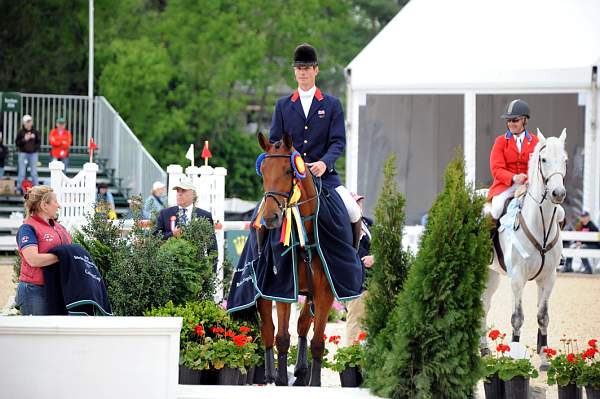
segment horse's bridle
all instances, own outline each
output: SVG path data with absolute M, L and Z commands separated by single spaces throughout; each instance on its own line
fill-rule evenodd
M 296 177 L 292 175 L 291 182 L 291 186 L 289 192 L 270 191 L 266 191 L 263 196 L 265 200 L 270 197 L 276 202 L 279 210 L 283 212 L 290 206 L 288 203 L 292 195 L 294 188 Z M 290 154 L 268 154 L 263 158 L 290 158 Z M 299 206 L 314 200 L 319 196 L 318 191 L 315 196 L 300 202 L 294 204 L 291 206 Z M 284 199 L 283 204 L 277 197 L 283 197 Z
M 543 145 L 538 152 L 538 171 L 542 179 L 544 186 L 544 193 L 541 200 L 539 202 L 530 192 L 528 187 L 527 191 L 527 195 L 531 197 L 540 207 L 545 200 L 546 200 L 548 192 L 547 186 L 549 181 L 552 177 L 556 175 L 560 175 L 564 181 L 567 175 L 567 168 L 565 168 L 565 173 L 559 172 L 558 171 L 551 174 L 548 177 L 544 176 L 541 165 L 541 156 L 539 155 L 546 147 L 546 145 Z
M 523 231 L 528 239 L 540 254 L 542 259 L 541 264 L 536 274 L 528 280 L 535 280 L 542 271 L 545 264 L 546 253 L 550 251 L 556 244 L 559 240 L 560 236 L 560 229 L 557 225 L 557 231 L 553 240 L 549 241 L 550 235 L 556 214 L 557 208 L 557 204 L 553 203 L 554 207 L 552 217 L 548 226 L 548 231 L 546 231 L 546 225 L 542 207 L 543 202 L 546 200 L 548 192 L 547 184 L 552 177 L 559 174 L 564 180 L 567 174 L 567 170 L 565 167 L 565 173 L 555 172 L 546 177 L 544 176 L 541 165 L 541 159 L 540 152 L 547 146 L 543 145 L 538 152 L 538 171 L 542 179 L 544 186 L 544 192 L 541 201 L 537 201 L 530 192 L 528 186 L 527 191 L 527 195 L 537 203 L 540 213 L 542 221 L 543 237 L 542 243 L 540 243 L 530 231 L 520 210 L 518 213 L 518 224 L 515 228 L 523 227 Z

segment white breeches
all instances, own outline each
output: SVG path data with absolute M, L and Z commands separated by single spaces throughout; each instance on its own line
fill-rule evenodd
M 336 187 L 336 191 L 339 195 L 344 203 L 349 215 L 351 223 L 357 222 L 361 219 L 362 215 L 361 209 L 357 202 L 355 201 L 350 192 L 345 186 L 341 186 Z
M 498 219 L 502 216 L 502 212 L 504 208 L 505 203 L 508 198 L 513 196 L 519 185 L 514 184 L 503 192 L 497 195 L 492 198 L 491 207 L 490 213 L 494 219 Z

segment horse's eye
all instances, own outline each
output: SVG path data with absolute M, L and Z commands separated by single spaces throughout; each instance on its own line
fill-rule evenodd
M 546 159 L 544 158 L 542 158 L 542 162 L 545 163 L 546 161 Z

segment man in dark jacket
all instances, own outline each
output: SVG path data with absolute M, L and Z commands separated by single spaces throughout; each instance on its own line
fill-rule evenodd
M 25 115 L 22 120 L 22 128 L 18 133 L 16 139 L 16 143 L 18 154 L 18 170 L 17 189 L 22 192 L 22 183 L 25 178 L 27 165 L 29 166 L 33 185 L 38 185 L 39 181 L 37 169 L 38 155 L 41 145 L 41 136 L 39 132 L 33 128 L 33 118 L 29 115 Z
M 212 216 L 208 211 L 195 207 L 197 196 L 195 187 L 189 178 L 185 177 L 172 189 L 177 190 L 177 205 L 164 209 L 158 214 L 156 223 L 155 232 L 162 235 L 163 239 L 167 240 L 172 237 L 179 238 L 182 234 L 182 227 L 188 224 L 194 218 L 205 218 L 214 227 Z M 212 249 L 216 251 L 217 247 L 216 238 L 213 232 L 213 242 Z

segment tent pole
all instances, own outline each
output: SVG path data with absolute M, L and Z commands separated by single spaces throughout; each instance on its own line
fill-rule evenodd
M 476 93 L 473 91 L 468 91 L 464 93 L 464 141 L 463 145 L 465 162 L 465 179 L 467 184 L 475 184 L 476 178 Z
M 591 132 L 592 152 L 594 155 L 590 161 L 592 170 L 593 181 L 591 198 L 592 200 L 590 209 L 593 220 L 597 222 L 600 215 L 600 174 L 597 173 L 600 166 L 600 162 L 599 158 L 600 154 L 600 141 L 598 138 L 598 73 L 597 66 L 592 66 L 591 89 L 591 117 L 590 126 Z

